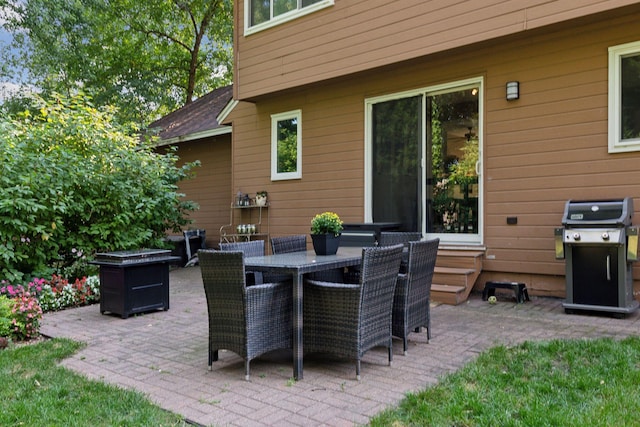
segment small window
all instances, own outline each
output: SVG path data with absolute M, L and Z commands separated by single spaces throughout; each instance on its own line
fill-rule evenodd
M 334 0 L 245 0 L 245 35 L 271 27 L 307 14 L 334 4 Z
M 608 108 L 609 114 L 609 152 L 640 151 L 640 42 L 635 42 L 609 48 L 609 104 Z
M 301 133 L 301 110 L 272 115 L 271 170 L 271 180 L 300 179 L 302 175 L 301 168 L 301 142 L 302 138 Z

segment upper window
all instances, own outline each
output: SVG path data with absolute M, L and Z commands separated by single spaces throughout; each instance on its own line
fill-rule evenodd
M 294 111 L 272 115 L 271 169 L 271 180 L 300 179 L 302 175 L 301 166 L 301 110 Z
M 245 0 L 245 35 L 271 27 L 298 17 L 332 5 L 334 4 L 334 0 Z
M 609 48 L 609 118 L 609 152 L 640 151 L 640 42 L 634 42 Z

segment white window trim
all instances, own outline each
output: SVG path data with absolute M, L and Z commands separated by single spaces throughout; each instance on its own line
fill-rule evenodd
M 275 181 L 279 180 L 302 179 L 302 111 L 300 109 L 271 115 L 271 180 Z M 279 173 L 277 170 L 278 156 L 277 150 L 278 148 L 278 137 L 277 126 L 279 121 L 284 120 L 289 120 L 292 119 L 297 119 L 297 147 L 296 172 Z
M 621 59 L 625 56 L 632 54 L 640 54 L 640 41 L 609 47 L 609 74 L 608 78 L 609 82 L 608 97 L 608 153 L 615 153 L 635 151 L 640 151 L 640 138 L 636 138 L 622 141 L 621 136 L 621 127 L 620 123 L 621 115 L 620 109 L 621 99 Z
M 244 35 L 247 36 L 284 23 L 296 19 L 300 17 L 334 5 L 334 0 L 323 0 L 308 6 L 288 12 L 273 18 L 263 23 L 252 26 L 249 25 L 250 19 L 250 0 L 244 0 Z

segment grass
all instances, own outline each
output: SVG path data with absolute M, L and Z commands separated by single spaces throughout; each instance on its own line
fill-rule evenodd
M 167 426 L 184 426 L 188 424 L 179 416 L 168 412 L 154 405 L 140 393 L 129 391 L 97 381 L 89 380 L 62 367 L 58 366 L 57 362 L 69 356 L 79 349 L 82 345 L 67 339 L 53 339 L 34 344 L 14 346 L 0 352 L 0 426 Z
M 412 426 L 588 426 L 639 425 L 640 401 L 640 337 L 632 337 L 620 341 L 611 339 L 581 340 L 559 340 L 543 343 L 526 343 L 513 347 L 498 346 L 481 354 L 476 360 L 455 373 L 447 376 L 435 386 L 418 393 L 407 395 L 397 408 L 386 410 L 371 420 L 370 426 Z

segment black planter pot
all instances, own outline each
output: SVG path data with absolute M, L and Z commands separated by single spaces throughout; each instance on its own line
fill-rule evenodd
M 340 240 L 340 235 L 336 236 L 332 234 L 311 234 L 312 241 L 315 253 L 318 255 L 332 255 L 336 254 L 339 246 Z

